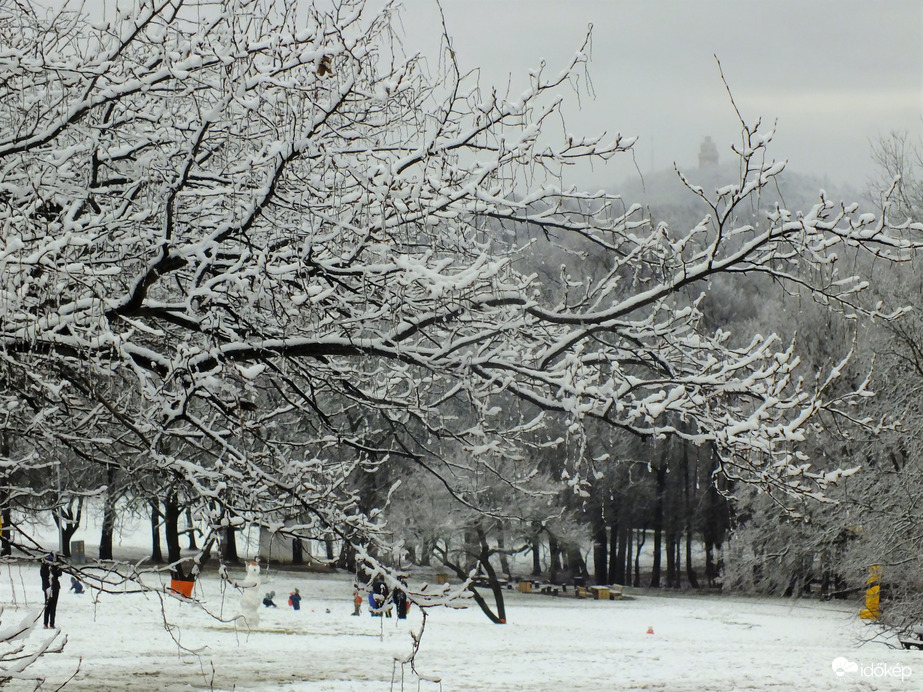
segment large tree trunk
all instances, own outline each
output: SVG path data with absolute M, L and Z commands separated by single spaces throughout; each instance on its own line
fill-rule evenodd
M 487 577 L 494 600 L 496 608 L 496 620 L 492 620 L 497 624 L 506 624 L 505 604 L 502 586 L 490 562 L 490 554 L 486 540 L 482 534 L 482 545 L 481 566 Z
M 116 469 L 112 464 L 107 466 L 107 487 L 104 502 L 102 523 L 100 536 L 99 555 L 100 560 L 113 560 L 113 543 L 115 519 L 116 489 L 115 491 Z
M 542 573 L 541 556 L 541 525 L 537 522 L 533 522 L 533 527 L 532 546 L 531 550 L 532 554 L 532 569 L 531 576 L 536 577 L 540 577 Z
M 608 579 L 606 583 L 611 584 L 620 584 L 625 583 L 619 579 L 623 574 L 623 569 L 620 575 L 619 564 L 619 544 L 621 537 L 620 527 L 618 521 L 611 521 L 608 528 L 609 532 L 609 562 L 607 572 Z M 620 558 L 624 561 L 624 553 Z
M 563 571 L 562 554 L 562 549 L 558 540 L 552 533 L 548 532 L 549 556 L 548 578 L 550 582 L 555 583 L 561 578 L 561 572 Z
M 508 580 L 511 576 L 511 571 L 509 561 L 509 555 L 506 546 L 506 538 L 507 528 L 505 522 L 499 522 L 497 534 L 498 554 L 501 570 Z
M 473 546 L 469 543 L 466 547 L 466 557 L 470 557 L 470 550 L 477 549 L 476 559 L 480 570 L 486 578 L 494 599 L 495 609 L 493 609 L 476 587 L 472 585 L 468 588 L 473 599 L 490 621 L 496 624 L 506 624 L 505 604 L 502 586 L 490 561 L 491 553 L 486 536 L 481 528 L 469 532 L 468 539 L 473 534 L 478 542 L 478 547 Z M 437 547 L 436 551 L 444 565 L 453 571 L 459 579 L 466 580 L 470 573 L 471 568 L 453 562 L 449 556 L 448 551 Z
M 161 545 L 161 533 L 160 529 L 162 516 L 159 508 L 159 504 L 157 500 L 150 501 L 150 514 L 152 547 L 152 553 L 151 560 L 155 563 L 163 563 L 163 555 Z
M 324 538 L 326 560 L 330 563 L 334 561 L 336 557 L 334 547 L 334 539 L 332 534 L 328 532 Z
M 233 526 L 228 526 L 223 529 L 223 539 L 221 543 L 222 559 L 225 564 L 236 564 L 240 562 L 237 547 L 236 537 L 237 531 Z
M 632 532 L 630 527 L 626 525 L 626 521 L 622 521 L 619 525 L 618 531 L 614 573 L 612 575 L 612 582 L 616 584 L 621 584 L 625 585 L 630 583 L 630 559 L 629 548 Z
M 692 547 L 693 535 L 691 530 L 687 530 L 685 537 L 685 548 L 686 574 L 690 587 L 694 589 L 698 589 L 699 585 L 696 572 L 693 564 L 692 553 Z
M 716 586 L 722 568 L 720 556 L 720 551 L 728 529 L 730 518 L 727 500 L 712 484 L 705 492 L 704 514 L 702 523 L 703 539 L 705 545 L 706 561 L 706 578 L 710 587 Z
M 197 550 L 197 545 L 195 535 L 195 528 L 192 516 L 192 512 L 190 507 L 187 507 L 185 511 L 186 524 L 187 526 L 186 532 L 188 549 L 193 550 Z
M 626 540 L 624 570 L 624 582 L 620 582 L 626 585 L 632 583 L 632 571 L 633 537 L 634 532 L 630 526 L 625 529 Z
M 684 442 L 682 459 L 683 469 L 684 499 L 685 531 L 685 556 L 687 580 L 693 589 L 699 589 L 697 577 L 694 567 L 692 557 L 693 524 L 694 504 L 692 500 L 692 492 L 690 480 L 689 447 Z M 698 468 L 697 462 L 692 474 L 694 478 L 697 474 Z
M 678 548 L 678 543 L 672 531 L 668 533 L 666 543 L 666 556 L 667 560 L 666 573 L 666 588 L 679 588 L 678 575 L 678 566 L 677 562 Z
M 70 545 L 71 539 L 79 528 L 82 517 L 82 512 L 84 501 L 84 497 L 79 497 L 75 499 L 72 498 L 66 507 L 61 506 L 55 510 L 54 517 L 59 529 L 61 542 L 61 550 L 63 557 L 67 558 L 71 557 Z
M 567 563 L 566 570 L 576 578 L 585 579 L 589 576 L 586 563 L 581 552 L 580 548 L 577 544 L 568 542 L 565 547 L 565 551 Z
M 596 584 L 602 585 L 607 583 L 608 549 L 608 538 L 605 524 L 600 516 L 595 516 L 593 524 L 593 546 L 594 568 L 594 579 Z
M 350 572 L 355 573 L 356 569 L 356 551 L 353 545 L 348 542 L 344 542 L 336 563 L 337 568 Z
M 429 567 L 431 564 L 431 560 L 435 543 L 432 541 L 424 540 L 419 548 L 418 564 L 423 567 Z M 342 557 L 342 550 L 341 555 Z
M 642 548 L 646 540 L 646 530 L 643 528 L 639 528 L 637 532 L 638 537 L 636 551 L 635 549 L 634 570 L 634 574 L 633 587 L 640 587 L 641 582 L 640 575 L 640 557 Z
M 476 566 L 479 561 L 481 552 L 478 537 L 478 533 L 475 527 L 466 527 L 464 531 L 464 567 L 466 572 L 470 572 Z
M 717 570 L 715 566 L 714 553 L 714 545 L 711 541 L 705 540 L 705 573 L 708 586 L 711 587 L 715 585 L 717 574 Z
M 304 546 L 300 537 L 292 537 L 292 565 L 304 565 Z
M 681 543 L 682 536 L 679 532 L 673 536 L 672 541 L 674 554 L 673 565 L 673 578 L 674 588 L 680 588 L 682 580 L 681 578 L 682 564 L 681 554 L 682 556 Z
M 175 495 L 170 495 L 164 500 L 163 519 L 165 538 L 167 546 L 167 558 L 169 563 L 177 563 L 181 558 L 181 550 L 179 538 L 179 525 L 180 509 Z
M 653 521 L 654 538 L 652 571 L 650 584 L 651 588 L 659 588 L 661 584 L 661 559 L 664 523 L 664 499 L 666 484 L 667 463 L 665 459 L 666 451 L 664 450 L 660 465 L 654 468 L 656 480 L 656 490 Z

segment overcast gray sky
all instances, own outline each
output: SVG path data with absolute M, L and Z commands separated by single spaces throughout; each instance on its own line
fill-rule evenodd
M 907 131 L 919 139 L 923 134 L 923 0 L 440 0 L 462 69 L 481 68 L 482 84 L 493 83 L 519 94 L 528 83 L 526 74 L 544 58 L 550 71 L 557 72 L 581 46 L 589 25 L 594 25 L 590 71 L 596 99 L 567 102 L 567 129 L 577 134 L 620 133 L 639 137 L 635 160 L 643 173 L 673 166 L 695 167 L 701 139 L 708 134 L 717 142 L 723 161 L 728 159 L 730 144 L 739 141 L 739 127 L 714 60 L 718 57 L 738 105 L 747 121 L 778 122 L 771 155 L 789 160 L 790 171 L 828 177 L 832 182 L 863 187 L 872 175 L 871 142 L 893 130 Z M 401 0 L 405 49 L 435 56 L 441 29 L 438 0 Z M 611 187 L 633 171 L 624 158 L 576 182 Z M 117 0 L 84 0 L 88 9 L 97 11 Z M 374 7 L 385 0 L 369 0 Z M 65 0 L 43 0 L 52 5 Z
M 711 135 L 726 160 L 731 143 L 739 141 L 739 126 L 716 67 L 716 54 L 746 120 L 778 121 L 772 154 L 789 160 L 790 170 L 827 176 L 834 182 L 863 186 L 871 175 L 870 141 L 895 129 L 923 135 L 923 3 L 919 0 L 747 0 L 735 2 L 712 0 L 441 0 L 447 23 L 462 68 L 482 67 L 482 80 L 505 85 L 511 76 L 514 95 L 527 84 L 526 73 L 545 57 L 551 70 L 557 71 L 579 47 L 590 23 L 594 24 L 590 73 L 597 99 L 569 105 L 568 129 L 585 135 L 603 130 L 641 137 L 635 157 L 642 172 L 670 167 L 674 161 L 683 166 L 694 166 L 702 136 Z M 408 49 L 433 50 L 428 41 L 440 28 L 436 0 L 404 0 L 402 16 Z M 610 186 L 628 172 L 626 166 L 609 166 L 592 183 Z

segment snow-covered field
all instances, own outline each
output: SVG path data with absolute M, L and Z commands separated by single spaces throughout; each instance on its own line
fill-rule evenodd
M 53 690 L 73 675 L 65 689 L 74 692 L 228 690 L 259 692 L 272 690 L 377 692 L 382 690 L 555 692 L 573 690 L 906 690 L 923 689 L 923 652 L 890 648 L 886 640 L 867 641 L 875 632 L 856 618 L 858 604 L 635 592 L 624 601 L 590 601 L 508 591 L 508 625 L 492 625 L 474 605 L 466 610 L 431 609 L 416 663 L 418 672 L 439 682 L 419 678 L 395 661 L 411 652 L 411 631 L 419 631 L 422 614 L 413 608 L 407 620 L 371 618 L 364 607 L 362 617 L 352 617 L 352 578 L 348 575 L 320 575 L 270 569 L 263 573 L 263 591 L 275 590 L 279 609 L 261 608 L 259 629 L 246 633 L 176 599 L 136 594 L 73 594 L 62 590 L 57 623 L 69 637 L 64 653 L 43 657 L 34 668 L 48 679 L 42 689 Z M 3 566 L 0 594 L 6 624 L 13 608 L 40 607 L 40 582 L 36 565 Z M 195 594 L 214 614 L 229 619 L 239 612 L 239 596 L 211 574 L 199 579 Z M 287 594 L 298 586 L 304 598 L 300 612 L 286 606 Z M 5 689 L 32 689 L 32 685 L 17 683 Z

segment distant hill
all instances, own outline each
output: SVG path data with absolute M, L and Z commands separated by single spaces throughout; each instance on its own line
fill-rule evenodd
M 639 203 L 651 211 L 655 219 L 666 221 L 671 224 L 687 222 L 696 223 L 706 211 L 705 204 L 684 186 L 675 169 L 666 169 L 631 177 L 607 191 L 621 196 L 627 204 Z M 763 190 L 758 201 L 758 210 L 770 210 L 777 204 L 791 211 L 802 211 L 810 208 L 819 201 L 820 190 L 825 190 L 828 199 L 847 203 L 858 202 L 864 206 L 866 196 L 847 186 L 836 186 L 822 177 L 802 174 L 786 169 L 769 188 Z M 740 182 L 741 173 L 739 159 L 718 162 L 709 160 L 701 162 L 699 166 L 683 167 L 679 169 L 691 184 L 702 187 L 709 198 L 715 199 L 717 189 Z

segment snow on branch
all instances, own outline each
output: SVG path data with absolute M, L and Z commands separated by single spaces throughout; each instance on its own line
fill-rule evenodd
M 464 466 L 438 451 L 442 443 L 521 460 L 521 448 L 575 435 L 589 419 L 644 438 L 675 436 L 716 449 L 729 473 L 777 491 L 816 495 L 835 474 L 815 473 L 796 449 L 818 417 L 843 410 L 864 391 L 841 392 L 828 381 L 807 382 L 794 348 L 773 334 L 743 338 L 703 326 L 703 297 L 715 276 L 760 276 L 805 289 L 828 308 L 887 319 L 895 313 L 865 302 L 866 279 L 841 272 L 837 253 L 847 247 L 899 262 L 921 246 L 923 227 L 821 199 L 805 212 L 759 208 L 760 193 L 785 171 L 766 151 L 773 134 L 741 121 L 740 177 L 713 192 L 682 178 L 708 212 L 692 229 L 652 223 L 638 207 L 606 192 L 583 192 L 562 184 L 571 163 L 606 159 L 631 149 L 633 138 L 582 137 L 555 131 L 562 87 L 586 59 L 582 51 L 557 78 L 534 73 L 530 88 L 513 100 L 480 89 L 449 60 L 444 75 L 430 76 L 392 40 L 390 7 L 377 15 L 360 0 L 345 0 L 329 11 L 313 5 L 301 16 L 276 7 L 258 21 L 226 2 L 202 4 L 203 23 L 186 23 L 187 4 L 146 2 L 101 28 L 64 16 L 48 23 L 6 2 L 1 14 L 23 30 L 5 31 L 0 67 L 0 345 L 0 406 L 11 438 L 7 458 L 52 458 L 78 479 L 92 478 L 76 469 L 118 469 L 132 478 L 137 496 L 167 491 L 195 503 L 198 519 L 215 530 L 245 524 L 298 526 L 289 535 L 367 545 L 383 535 L 387 493 L 367 493 L 367 478 L 404 463 L 425 469 L 447 487 L 479 465 L 476 454 Z M 575 457 L 564 473 L 575 487 L 589 480 Z

